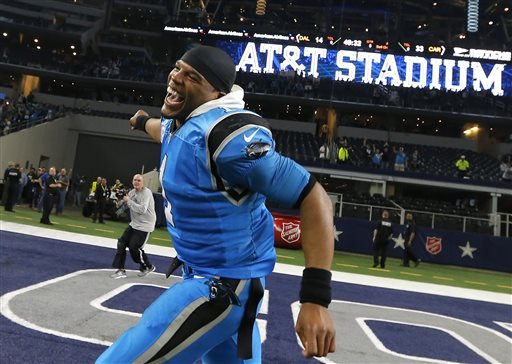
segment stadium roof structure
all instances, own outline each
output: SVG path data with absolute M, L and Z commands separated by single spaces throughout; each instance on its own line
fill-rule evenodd
M 193 14 L 199 23 L 205 26 L 226 24 L 244 27 L 262 27 L 279 31 L 303 31 L 336 32 L 341 35 L 369 34 L 393 40 L 406 37 L 416 40 L 443 42 L 450 44 L 491 47 L 495 49 L 510 49 L 512 33 L 512 6 L 507 0 L 471 0 L 477 3 L 479 27 L 476 33 L 467 32 L 468 0 L 425 0 L 421 1 L 377 0 L 337 0 L 319 1 L 297 0 L 202 0 L 198 1 L 186 0 L 175 1 L 171 16 L 174 22 L 184 18 L 182 14 Z M 257 3 L 266 3 L 264 15 L 257 15 Z

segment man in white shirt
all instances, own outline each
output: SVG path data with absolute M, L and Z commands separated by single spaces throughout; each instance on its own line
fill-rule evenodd
M 126 256 L 126 248 L 128 248 L 133 261 L 140 265 L 140 269 L 139 277 L 143 277 L 155 270 L 155 266 L 151 264 L 143 249 L 145 244 L 149 238 L 151 232 L 153 232 L 156 222 L 156 216 L 154 204 L 154 199 L 152 193 L 148 188 L 144 187 L 144 181 L 142 175 L 136 174 L 133 178 L 133 189 L 119 202 L 118 207 L 125 204 L 130 211 L 131 221 L 120 238 L 118 239 L 117 250 L 112 266 L 118 270 L 110 276 L 115 279 L 122 278 L 126 278 L 125 264 Z

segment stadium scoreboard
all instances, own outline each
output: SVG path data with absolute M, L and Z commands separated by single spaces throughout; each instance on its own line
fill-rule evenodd
M 226 51 L 233 59 L 239 71 L 258 73 L 276 73 L 286 70 L 292 70 L 303 77 L 325 77 L 340 81 L 418 88 L 436 89 L 457 92 L 468 90 L 478 92 L 487 91 L 496 96 L 512 96 L 512 53 L 508 51 L 469 48 L 408 41 L 383 41 L 370 38 L 347 38 L 331 35 L 318 35 L 302 33 L 284 35 L 241 30 L 228 30 L 211 28 L 166 26 L 164 31 L 207 39 Z

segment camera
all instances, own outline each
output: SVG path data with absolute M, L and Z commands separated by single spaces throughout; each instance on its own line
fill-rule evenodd
M 121 189 L 115 192 L 115 196 L 117 199 L 118 200 L 122 200 L 125 195 L 127 195 L 128 191 L 124 189 Z

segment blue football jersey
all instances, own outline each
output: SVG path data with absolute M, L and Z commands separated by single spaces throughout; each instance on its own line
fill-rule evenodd
M 162 142 L 160 175 L 167 225 L 179 258 L 199 276 L 218 276 L 243 279 L 266 276 L 271 272 L 276 261 L 273 231 L 273 218 L 264 203 L 267 197 L 286 206 L 295 206 L 310 179 L 309 173 L 295 162 L 276 153 L 271 131 L 266 121 L 254 113 L 243 110 L 229 111 L 219 107 L 190 118 L 175 131 L 174 120 L 162 118 Z

